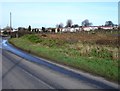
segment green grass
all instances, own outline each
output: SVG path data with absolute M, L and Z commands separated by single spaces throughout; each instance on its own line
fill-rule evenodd
M 112 60 L 111 57 L 112 54 L 107 50 L 102 48 L 99 52 L 98 54 L 97 49 L 93 49 L 91 50 L 89 55 L 85 56 L 79 52 L 81 52 L 81 50 L 77 50 L 74 48 L 69 47 L 72 45 L 76 46 L 74 44 L 70 44 L 61 40 L 56 39 L 54 40 L 47 38 L 43 38 L 36 35 L 27 35 L 19 38 L 13 38 L 8 41 L 13 44 L 19 48 L 20 48 L 36 55 L 42 57 L 49 59 L 52 61 L 66 65 L 75 68 L 96 74 L 104 77 L 110 80 L 117 81 L 118 81 L 118 75 L 120 72 L 118 73 L 118 61 L 120 60 Z

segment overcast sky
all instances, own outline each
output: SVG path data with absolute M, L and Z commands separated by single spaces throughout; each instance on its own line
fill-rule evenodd
M 39 28 L 44 27 L 55 27 L 55 25 L 60 23 L 62 22 L 65 26 L 67 20 L 70 19 L 73 21 L 73 24 L 77 24 L 81 25 L 81 22 L 86 19 L 90 19 L 88 20 L 93 23 L 93 25 L 97 26 L 100 25 L 104 25 L 105 23 L 105 21 L 111 20 L 113 23 L 118 24 L 118 2 L 3 2 L 1 3 L 0 4 L 0 10 L 3 12 L 0 12 L 2 21 L 0 24 L 0 27 L 3 28 L 10 24 L 9 23 L 10 11 L 12 14 L 12 27 L 16 28 L 21 27 L 27 27 L 30 25 L 32 26 L 30 27 L 35 27 Z

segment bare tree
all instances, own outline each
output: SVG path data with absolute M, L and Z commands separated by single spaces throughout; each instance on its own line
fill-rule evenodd
M 60 32 L 60 28 L 63 28 L 63 23 L 59 23 L 61 24 L 56 24 L 57 32 Z
M 91 21 L 90 23 L 88 19 L 84 19 L 86 20 L 82 21 L 82 26 L 91 26 L 92 25 Z
M 105 26 L 114 26 L 113 22 L 111 21 L 106 21 L 105 24 Z
M 73 22 L 72 21 L 71 19 L 68 19 L 66 23 L 66 27 L 71 27 Z

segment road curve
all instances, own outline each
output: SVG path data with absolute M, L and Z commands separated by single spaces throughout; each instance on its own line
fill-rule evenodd
M 17 49 L 10 45 L 7 41 L 3 39 L 2 44 L 3 42 L 2 51 L 2 89 L 103 89 L 116 90 L 118 89 L 118 85 L 115 83 L 107 81 L 104 79 L 100 77 L 92 76 L 92 75 L 81 72 L 78 72 L 65 67 L 59 65 L 59 66 L 55 64 L 41 58 L 39 58 Z

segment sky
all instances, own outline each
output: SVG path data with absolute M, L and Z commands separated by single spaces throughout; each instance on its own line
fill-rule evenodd
M 30 24 L 32 28 L 50 27 L 56 27 L 56 24 L 63 23 L 65 27 L 67 19 L 71 19 L 73 22 L 73 24 L 76 24 L 81 25 L 81 22 L 86 19 L 93 23 L 94 26 L 104 25 L 106 21 L 111 21 L 115 24 L 118 24 L 118 2 L 1 2 L 0 5 L 0 16 L 1 14 L 0 21 L 0 28 L 3 28 L 10 25 L 10 11 L 12 14 L 12 27 L 15 28 L 21 27 L 25 27 L 27 28 Z

